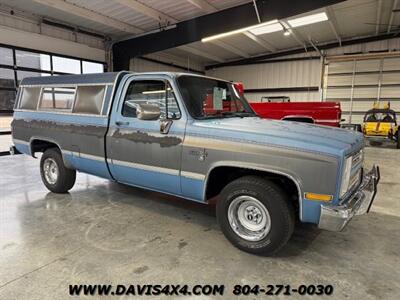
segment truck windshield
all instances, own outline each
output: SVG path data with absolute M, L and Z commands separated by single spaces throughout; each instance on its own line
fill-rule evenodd
M 256 116 L 254 112 L 243 96 L 239 94 L 233 84 L 227 82 L 209 78 L 186 75 L 180 75 L 177 80 L 183 99 L 192 117 L 199 119 L 213 118 L 236 117 L 251 117 Z

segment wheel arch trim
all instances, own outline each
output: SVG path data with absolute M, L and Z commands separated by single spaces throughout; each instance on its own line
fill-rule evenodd
M 65 159 L 65 154 L 62 148 L 59 143 L 54 140 L 50 138 L 38 136 L 32 136 L 29 141 L 29 144 L 31 155 L 33 158 L 37 158 L 35 155 L 34 151 L 33 153 L 33 148 L 32 146 L 33 142 L 37 140 L 51 143 L 56 145 L 60 151 L 64 163 L 66 167 L 71 167 L 71 165 L 68 160 Z
M 303 196 L 303 191 L 301 181 L 298 177 L 287 172 L 266 167 L 262 166 L 247 164 L 230 161 L 223 161 L 225 162 L 220 162 L 212 165 L 208 171 L 206 175 L 204 180 L 205 182 L 204 186 L 203 195 L 204 202 L 208 202 L 206 195 L 207 188 L 209 184 L 209 177 L 213 170 L 220 167 L 230 167 L 258 171 L 269 173 L 286 177 L 288 179 L 294 183 L 296 187 L 298 193 L 299 215 L 300 220 L 302 220 L 302 215 L 303 209 L 302 204 Z

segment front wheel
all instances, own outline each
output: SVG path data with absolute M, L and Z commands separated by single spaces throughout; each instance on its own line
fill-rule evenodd
M 41 158 L 40 166 L 41 176 L 42 180 L 45 185 L 51 192 L 58 193 L 65 193 L 69 191 L 74 185 L 76 178 L 76 171 L 65 167 L 60 151 L 56 148 L 46 149 Z
M 245 176 L 230 183 L 223 189 L 220 200 L 217 203 L 217 217 L 223 233 L 233 245 L 244 251 L 255 254 L 266 255 L 271 255 L 277 252 L 287 243 L 293 232 L 295 221 L 294 209 L 287 196 L 277 185 L 268 180 L 259 177 L 251 176 Z
M 396 148 L 399 149 L 400 149 L 400 129 L 398 129 L 397 134 Z

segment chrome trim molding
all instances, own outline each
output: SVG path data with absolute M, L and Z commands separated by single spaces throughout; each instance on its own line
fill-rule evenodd
M 45 110 L 39 110 L 19 109 L 15 109 L 14 112 L 37 112 L 41 113 L 58 114 L 74 116 L 82 116 L 91 117 L 102 118 L 106 119 L 109 118 L 105 115 L 93 114 L 87 114 L 68 112 L 57 111 Z
M 201 181 L 205 180 L 206 176 L 206 175 L 198 173 L 189 172 L 185 171 L 181 171 L 181 176 L 184 177 L 197 180 L 203 180 Z
M 242 164 L 235 162 L 223 162 L 220 164 L 218 164 L 211 167 L 208 171 L 205 180 L 205 182 L 203 190 L 203 197 L 204 201 L 207 201 L 206 196 L 206 191 L 207 189 L 209 176 L 213 169 L 226 166 L 229 167 L 234 167 L 252 170 L 262 171 L 287 177 L 290 180 L 296 185 L 297 190 L 298 194 L 299 210 L 299 219 L 302 220 L 303 218 L 303 207 L 302 202 L 303 202 L 301 185 L 300 181 L 293 177 L 293 176 L 283 172 L 279 171 L 251 165 L 246 164 Z
M 160 167 L 157 167 L 149 165 L 140 164 L 132 162 L 116 160 L 115 159 L 111 159 L 112 164 L 116 164 L 117 165 L 122 166 L 149 171 L 167 174 L 170 175 L 179 176 L 180 170 L 176 169 L 172 169 Z
M 62 150 L 62 153 L 68 155 L 74 156 L 80 158 L 88 159 L 93 160 L 104 162 L 105 160 L 105 158 L 100 156 L 93 155 L 77 152 L 65 150 Z
M 88 83 L 70 84 L 72 83 L 64 84 L 60 83 L 46 84 L 40 84 L 24 85 L 20 85 L 20 88 L 31 87 L 51 87 L 53 88 L 58 87 L 62 88 L 63 87 L 70 87 L 89 86 L 100 86 L 102 85 L 107 86 L 111 86 L 115 83 L 111 82 L 105 82 L 103 83 Z

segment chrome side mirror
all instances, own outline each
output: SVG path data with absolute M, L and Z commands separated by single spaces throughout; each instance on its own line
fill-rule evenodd
M 155 104 L 146 104 L 142 103 L 144 104 L 136 104 L 136 110 L 137 118 L 141 120 L 158 120 L 160 117 L 161 112 L 159 106 Z

